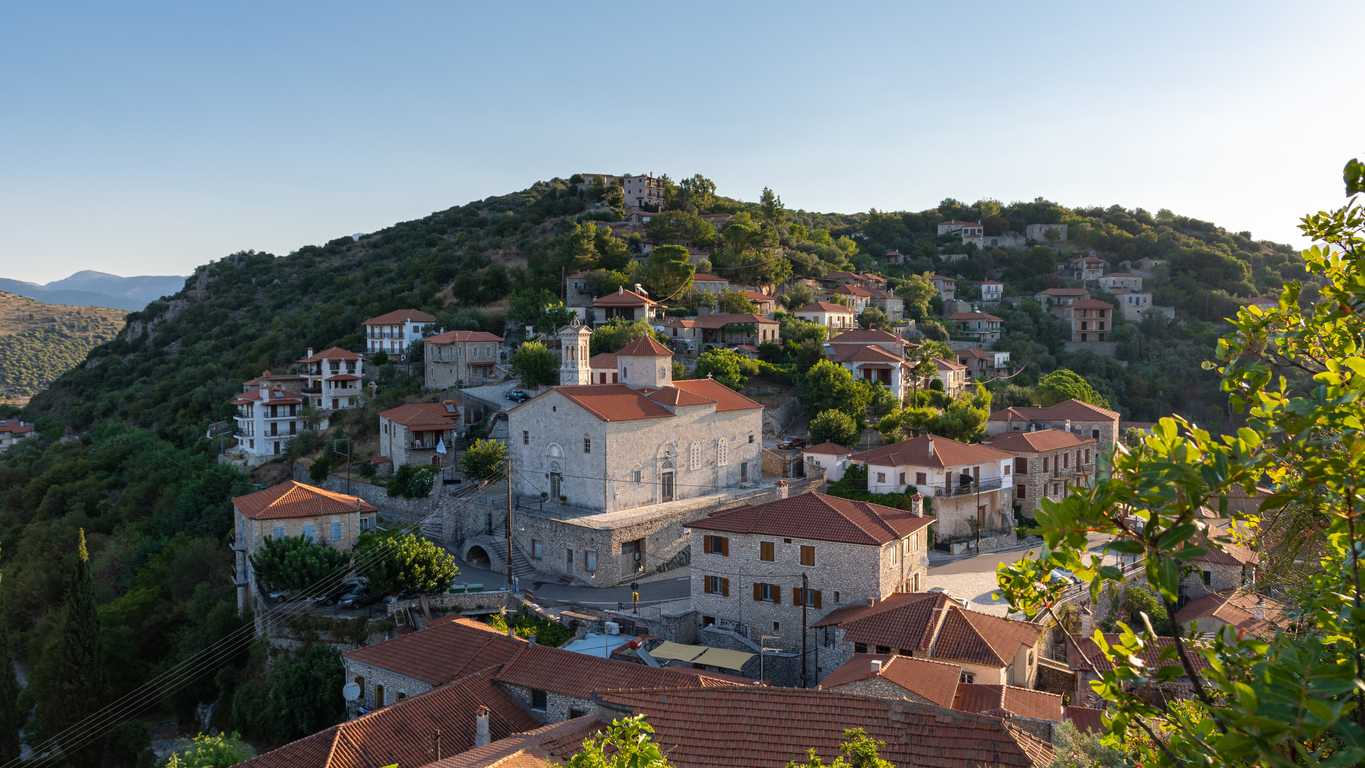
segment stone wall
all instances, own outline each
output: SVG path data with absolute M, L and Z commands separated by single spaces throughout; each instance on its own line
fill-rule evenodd
M 874 677 L 853 682 L 829 690 L 886 699 L 899 699 L 937 706 L 936 704 L 880 677 Z
M 473 593 L 431 595 L 427 596 L 428 606 L 433 613 L 475 613 L 505 608 L 512 612 L 519 612 L 526 601 L 514 593 L 508 592 L 501 580 L 498 585 L 484 584 L 485 591 Z M 391 616 L 409 611 L 421 612 L 421 599 L 412 599 L 387 603 L 386 612 Z M 456 583 L 469 583 L 467 579 L 457 576 Z
M 361 684 L 361 694 L 358 700 L 346 703 L 348 719 L 356 717 L 362 707 L 369 711 L 396 703 L 400 695 L 404 698 L 410 698 L 432 690 L 432 686 L 427 683 L 399 674 L 343 657 L 345 668 L 346 682 L 356 682 Z M 382 702 L 376 698 L 381 685 L 384 698 Z
M 424 516 L 436 511 L 443 486 L 438 473 L 437 479 L 429 496 L 420 498 L 389 497 L 385 487 L 364 482 L 353 468 L 349 488 L 344 472 L 339 476 L 331 473 L 322 483 L 315 486 L 337 493 L 348 493 L 361 498 L 384 513 L 395 512 L 410 516 Z M 293 478 L 300 482 L 314 485 L 305 467 L 295 464 Z
M 1075 691 L 1075 676 L 1064 664 L 1045 658 L 1039 659 L 1037 680 L 1035 686 L 1037 690 L 1070 697 Z
M 1077 471 L 1085 471 L 1093 473 L 1095 456 L 1099 446 L 1098 442 L 1079 448 L 1064 448 L 1034 453 L 1016 453 L 1015 468 L 1013 479 L 1015 487 L 1015 502 L 1025 516 L 1033 517 L 1043 498 L 1059 499 L 1065 497 Z M 1020 458 L 1026 462 L 1024 473 L 1018 472 Z M 1066 466 L 1059 470 L 1057 466 L 1066 454 Z M 1053 493 L 1053 484 L 1061 486 L 1057 493 Z M 1048 463 L 1046 470 L 1043 463 L 1046 458 Z M 1021 485 L 1024 490 L 1023 494 L 1018 493 Z
M 1112 357 L 1116 357 L 1118 343 L 1105 341 L 1088 341 L 1084 342 L 1076 341 L 1067 341 L 1065 344 L 1065 351 L 1072 353 L 1088 350 L 1100 355 Z
M 555 724 L 579 716 L 598 713 L 597 706 L 593 701 L 553 692 L 546 692 L 546 708 L 542 710 L 532 709 L 532 689 L 498 682 L 500 688 L 523 707 L 532 717 L 545 724 Z
M 781 435 L 805 414 L 805 410 L 799 399 L 791 398 L 784 403 L 771 407 L 765 404 L 763 414 L 763 433 L 775 437 Z

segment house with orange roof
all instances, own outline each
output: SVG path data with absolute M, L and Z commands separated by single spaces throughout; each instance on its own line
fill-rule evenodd
M 502 337 L 487 332 L 462 330 L 444 332 L 424 339 L 424 366 L 425 386 L 431 390 L 442 390 L 460 386 L 486 383 L 500 378 L 496 367 L 501 358 Z
M 854 310 L 846 306 L 824 301 L 817 301 L 792 311 L 792 315 L 803 321 L 825 326 L 832 332 L 856 327 Z
M 1010 364 L 1010 351 L 987 351 L 983 349 L 975 348 L 956 351 L 957 363 L 966 366 L 965 378 L 969 381 L 990 381 L 1008 375 L 1011 369 Z
M 950 321 L 961 324 L 960 333 L 970 336 L 983 346 L 993 345 L 1000 337 L 1002 318 L 984 312 L 969 312 L 965 313 L 955 313 L 946 318 Z
M 36 436 L 36 431 L 32 424 L 26 424 L 23 420 L 0 420 L 0 451 L 6 450 L 22 440 Z
M 1018 406 L 1002 409 L 991 413 L 986 423 L 987 435 L 992 436 L 1007 432 L 1022 432 L 1041 429 L 1058 429 L 1069 431 L 1095 439 L 1099 449 L 1106 449 L 1114 444 L 1120 436 L 1120 413 L 1074 399 L 1070 399 L 1048 407 Z
M 777 299 L 762 292 L 745 288 L 738 289 L 743 293 L 748 300 L 754 304 L 757 309 L 757 314 L 771 318 L 777 309 Z
M 887 351 L 885 345 L 874 343 L 859 345 L 842 343 L 829 345 L 832 351 L 828 359 L 847 369 L 854 378 L 879 383 L 901 400 L 905 397 L 909 384 L 910 365 L 904 360 L 902 355 Z
M 1277 598 L 1256 593 L 1252 590 L 1235 587 L 1228 587 L 1191 600 L 1178 610 L 1173 619 L 1187 635 L 1196 628 L 1201 636 L 1208 638 L 1220 633 L 1226 633 L 1229 643 L 1239 634 L 1246 633 L 1264 640 L 1272 640 L 1277 631 L 1277 625 L 1285 618 L 1290 606 Z
M 871 298 L 870 290 L 857 285 L 841 285 L 822 293 L 822 300 L 833 302 L 836 296 L 857 314 L 862 312 L 868 305 Z
M 453 457 L 454 442 L 461 424 L 461 410 L 452 399 L 439 403 L 407 403 L 379 413 L 380 455 L 390 459 L 394 468 L 407 464 L 421 466 L 439 463 L 442 457 L 437 450 L 443 447 L 449 457 Z
M 268 377 L 258 377 L 256 387 L 237 396 L 231 401 L 234 411 L 236 449 L 246 456 L 248 466 L 258 466 L 279 456 L 287 451 L 289 441 L 307 426 L 303 416 L 303 410 L 307 403 L 307 396 L 276 387 Z
M 770 318 L 747 314 L 711 314 L 698 316 L 694 321 L 696 325 L 701 331 L 701 340 L 703 344 L 725 345 L 748 344 L 756 345 L 768 342 L 777 342 L 779 337 L 779 322 Z
M 1026 432 L 1007 432 L 988 438 L 985 444 L 1013 455 L 1013 470 L 1014 498 L 1022 513 L 1031 517 L 1043 498 L 1059 500 L 1067 496 L 1073 486 L 1088 487 L 1093 483 L 1095 470 L 1094 459 L 1098 452 L 1098 440 L 1066 429 L 1048 429 Z
M 1012 484 L 1013 458 L 1011 454 L 986 445 L 961 443 L 941 436 L 924 435 L 852 455 L 850 462 L 868 468 L 867 490 L 871 493 L 914 493 L 933 499 L 933 512 L 938 521 L 936 533 L 939 540 L 951 537 L 966 537 L 978 529 L 1013 538 Z
M 967 366 L 952 360 L 947 360 L 936 358 L 932 360 L 936 370 L 935 378 L 942 383 L 944 393 L 953 398 L 958 397 L 965 389 L 968 382 L 967 371 Z
M 239 612 L 255 603 L 259 596 L 256 576 L 250 564 L 250 557 L 261 548 L 267 538 L 301 537 L 345 551 L 354 547 L 361 532 L 373 529 L 377 509 L 361 498 L 326 490 L 295 481 L 289 481 L 279 485 L 232 499 L 234 514 L 233 550 L 235 557 L 235 576 Z
M 724 510 L 688 523 L 691 538 L 692 604 L 699 618 L 703 641 L 708 627 L 739 634 L 757 643 L 764 634 L 781 637 L 783 649 L 799 649 L 803 641 L 803 615 L 808 625 L 839 607 L 884 598 L 898 591 L 921 588 L 927 569 L 927 529 L 936 519 L 910 511 L 810 492 L 782 499 Z M 814 634 L 804 637 L 810 653 L 807 684 L 814 684 Z
M 730 289 L 730 282 L 728 279 L 707 274 L 697 274 L 693 276 L 693 287 L 699 291 L 705 292 L 717 295 Z
M 823 677 L 819 689 L 890 699 L 900 699 L 943 707 L 953 707 L 963 669 L 956 664 L 897 654 L 879 654 L 857 653 L 847 662 Z
M 954 278 L 932 274 L 927 276 L 927 278 L 939 293 L 942 300 L 949 301 L 955 299 L 956 285 L 956 281 Z
M 594 299 L 592 305 L 594 326 L 618 318 L 632 322 L 639 320 L 653 321 L 660 305 L 641 293 L 627 290 L 623 287 L 618 287 L 618 292 Z
M 335 347 L 316 353 L 310 347 L 305 357 L 296 361 L 299 365 L 299 372 L 309 380 L 301 392 L 306 403 L 324 411 L 331 411 L 358 407 L 360 403 L 365 360 L 363 355 Z
M 392 311 L 364 321 L 363 326 L 365 334 L 367 355 L 382 351 L 402 362 L 405 358 L 412 344 L 421 340 L 424 334 L 432 330 L 436 321 L 436 317 L 418 310 L 407 309 Z
M 809 446 L 801 451 L 802 460 L 807 464 L 822 468 L 827 482 L 836 482 L 841 479 L 850 462 L 848 458 L 854 451 L 850 448 L 845 447 L 826 440 L 825 442 L 814 446 Z
M 904 319 L 904 298 L 884 289 L 876 288 L 867 289 L 869 295 L 868 306 L 882 309 L 891 321 L 896 322 Z

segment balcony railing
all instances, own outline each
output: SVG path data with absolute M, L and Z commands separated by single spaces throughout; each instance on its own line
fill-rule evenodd
M 999 490 L 1002 486 L 1002 480 L 998 478 L 989 478 L 978 480 L 974 479 L 956 483 L 932 486 L 934 497 L 946 497 L 970 495 L 980 492 Z

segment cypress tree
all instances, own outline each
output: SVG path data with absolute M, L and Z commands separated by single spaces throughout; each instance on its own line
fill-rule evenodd
M 91 729 L 90 725 L 75 727 L 107 703 L 107 687 L 92 573 L 83 528 L 79 534 L 77 558 L 64 603 L 56 672 L 59 701 L 53 711 L 53 724 L 59 733 L 72 729 L 72 733 L 59 738 L 63 753 L 76 768 L 97 767 L 102 758 L 105 728 Z
M 20 712 L 17 701 L 20 692 L 11 654 L 11 646 L 6 619 L 3 592 L 0 590 L 0 765 L 7 764 L 20 758 L 20 742 L 18 731 L 20 724 Z

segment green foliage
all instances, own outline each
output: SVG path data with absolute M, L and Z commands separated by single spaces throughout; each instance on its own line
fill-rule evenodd
M 20 691 L 14 667 L 10 637 L 4 610 L 4 593 L 0 590 L 0 764 L 7 764 L 18 759 L 21 751 L 19 732 L 22 718 L 17 704 Z
M 549 386 L 558 383 L 558 372 L 559 362 L 556 355 L 540 341 L 529 341 L 522 344 L 513 355 L 510 361 L 510 368 L 513 375 L 520 379 L 522 384 L 529 387 Z
M 459 573 L 453 556 L 427 539 L 411 534 L 404 534 L 376 541 L 373 546 L 380 549 L 380 557 L 368 560 L 361 572 L 371 587 L 394 595 L 411 592 L 438 594 L 445 592 Z
M 397 469 L 392 477 L 387 481 L 387 495 L 391 497 L 416 498 L 426 498 L 430 495 L 434 487 L 437 468 L 431 465 L 415 466 L 408 464 L 403 464 Z
M 622 318 L 614 318 L 593 329 L 589 342 L 590 355 L 617 352 L 641 336 L 649 335 L 666 344 L 668 341 L 652 330 L 650 323 L 645 320 L 628 321 Z
M 815 296 L 813 289 L 808 285 L 802 282 L 796 282 L 789 287 L 786 293 L 779 297 L 782 304 L 789 309 L 793 310 L 801 308 L 814 302 Z M 783 333 L 784 338 L 788 337 Z
M 1105 734 L 1084 732 L 1080 730 L 1070 721 L 1064 721 L 1055 731 L 1056 743 L 1053 762 L 1049 768 L 1134 768 L 1134 764 L 1124 749 L 1106 744 Z
M 825 764 L 813 749 L 809 750 L 807 760 L 804 762 L 788 761 L 787 768 L 868 768 L 895 768 L 894 764 L 879 757 L 879 751 L 886 746 L 885 742 L 877 741 L 868 736 L 862 729 L 853 728 L 844 730 L 844 741 L 840 746 L 840 754 L 833 763 Z
M 757 305 L 749 299 L 743 291 L 725 290 L 717 298 L 717 312 L 724 314 L 755 314 L 759 311 Z
M 333 460 L 330 453 L 325 453 L 313 461 L 309 468 L 309 475 L 314 484 L 320 484 L 325 481 L 333 467 Z
M 868 471 L 866 465 L 849 465 L 840 480 L 827 486 L 825 493 L 832 496 L 869 502 L 898 509 L 909 510 L 912 505 L 909 495 L 898 493 L 879 494 L 867 492 Z
M 910 312 L 912 307 L 919 307 L 923 312 L 928 309 L 931 299 L 939 294 L 926 275 L 911 275 L 906 277 L 895 290 L 894 293 L 904 299 L 906 311 Z
M 502 476 L 507 460 L 507 448 L 505 444 L 498 441 L 479 439 L 465 451 L 461 459 L 461 467 L 468 480 L 479 482 L 489 481 Z
M 514 634 L 525 639 L 535 634 L 537 644 L 552 647 L 558 647 L 575 638 L 575 634 L 561 623 L 547 617 L 523 613 L 517 615 L 512 626 Z M 504 633 L 508 630 L 507 620 L 501 615 L 494 614 L 488 622 L 495 629 Z
M 877 307 L 868 307 L 858 315 L 857 320 L 859 326 L 865 329 L 885 331 L 890 332 L 893 326 L 889 317 L 884 310 Z
M 844 412 L 836 410 L 828 410 L 822 412 L 810 420 L 808 428 L 811 444 L 820 444 L 827 440 L 846 447 L 855 446 L 861 434 L 860 426 L 854 419 Z
M 712 378 L 728 387 L 737 391 L 744 387 L 749 377 L 759 374 L 757 362 L 727 349 L 715 349 L 703 353 L 698 357 L 694 372 L 694 378 Z
M 848 370 L 827 360 L 822 359 L 808 370 L 798 386 L 798 396 L 812 419 L 827 410 L 838 410 L 847 414 L 857 423 L 861 425 L 873 393 L 854 380 Z
M 560 302 L 554 293 L 546 289 L 523 291 L 511 300 L 507 316 L 520 326 L 532 326 L 537 333 L 549 333 L 572 322 L 573 313 Z
M 201 734 L 189 739 L 178 740 L 164 760 L 163 764 L 164 768 L 228 768 L 255 756 L 255 750 L 241 740 L 240 735 L 235 732 L 231 734 Z
M 644 715 L 616 719 L 606 730 L 585 740 L 581 750 L 567 762 L 566 768 L 669 768 L 669 764 L 657 745 L 652 740 L 653 729 L 645 721 Z
M 644 227 L 646 235 L 654 242 L 665 243 L 685 242 L 697 248 L 709 248 L 717 238 L 716 228 L 693 212 L 679 210 L 669 210 L 654 216 Z
M 106 763 L 121 768 L 140 768 L 153 764 L 155 760 L 147 725 L 139 720 L 125 720 L 110 727 L 106 748 Z
M 1051 406 L 1069 399 L 1074 399 L 1108 409 L 1109 403 L 1095 391 L 1085 379 L 1070 370 L 1059 369 L 1044 376 L 1035 390 L 1035 397 L 1041 406 Z
M 661 245 L 651 251 L 645 273 L 647 285 L 655 301 L 667 302 L 685 294 L 690 287 L 696 267 L 688 262 L 689 254 L 684 246 L 670 245 Z
M 244 682 L 232 694 L 227 720 L 247 738 L 286 742 L 299 739 L 342 722 L 345 718 L 345 703 L 341 693 L 345 682 L 345 668 L 336 647 L 316 643 L 296 659 L 278 658 L 270 674 Z M 218 744 L 209 745 L 211 755 L 229 755 L 236 737 Z
M 37 394 L 64 373 L 81 364 L 91 349 L 113 339 L 122 327 L 125 312 L 103 308 L 47 305 L 28 298 L 0 291 L 0 399 L 9 396 L 23 397 Z
M 310 541 L 302 536 L 287 536 L 277 539 L 268 535 L 258 550 L 251 555 L 251 564 L 258 580 L 273 591 L 278 589 L 299 590 L 315 585 L 322 579 L 348 567 L 351 560 L 350 554 L 318 541 Z
M 671 376 L 673 381 L 683 380 L 688 378 L 684 365 L 681 361 L 673 360 L 671 364 Z

